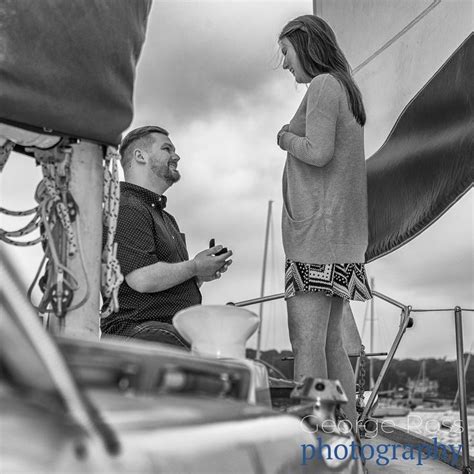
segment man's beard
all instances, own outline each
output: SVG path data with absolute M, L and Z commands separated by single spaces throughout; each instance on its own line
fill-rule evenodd
M 167 184 L 171 185 L 175 183 L 179 180 L 181 176 L 178 170 L 170 168 L 170 163 L 174 163 L 171 161 L 166 165 L 157 165 L 156 163 L 152 163 L 151 168 L 154 174 L 167 182 Z

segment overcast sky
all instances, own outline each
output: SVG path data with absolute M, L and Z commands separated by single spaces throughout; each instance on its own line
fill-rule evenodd
M 181 158 L 179 166 L 183 179 L 168 191 L 168 210 L 176 216 L 182 231 L 186 233 L 190 256 L 205 248 L 212 237 L 234 250 L 234 263 L 221 280 L 203 286 L 204 303 L 217 304 L 259 297 L 268 200 L 274 200 L 265 294 L 282 293 L 284 259 L 280 237 L 281 179 L 286 154 L 276 146 L 276 134 L 283 124 L 288 123 L 304 95 L 305 86 L 296 85 L 291 75 L 279 67 L 277 36 L 285 22 L 298 15 L 311 12 L 311 1 L 301 2 L 205 2 L 155 1 L 149 21 L 147 38 L 138 68 L 135 92 L 135 116 L 132 127 L 153 124 L 167 128 Z M 375 279 L 376 289 L 414 308 L 451 308 L 457 305 L 473 308 L 473 197 L 471 191 L 424 233 L 402 248 L 367 266 L 369 276 Z M 455 357 L 453 316 L 448 313 L 429 313 L 416 316 L 417 324 L 407 333 L 397 357 Z M 33 193 L 41 174 L 29 158 L 14 154 L 1 179 L 2 206 L 14 209 L 22 209 L 34 206 Z M 266 304 L 264 311 L 264 347 L 288 348 L 284 303 Z M 398 327 L 398 310 L 376 300 L 376 351 L 387 349 Z M 39 248 L 14 251 L 26 281 L 31 281 L 41 256 Z M 366 136 L 367 158 L 386 139 L 386 132 L 377 134 L 370 128 L 370 108 Z M 474 332 L 474 313 L 465 313 L 465 350 L 472 344 Z M 357 302 L 353 307 L 359 327 L 363 327 L 365 305 Z M 384 108 L 384 104 L 371 99 L 370 107 Z M 368 327 L 363 337 L 368 342 Z

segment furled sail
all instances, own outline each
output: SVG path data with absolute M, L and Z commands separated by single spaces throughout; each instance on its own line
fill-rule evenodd
M 120 142 L 121 134 L 130 124 L 133 114 L 133 90 L 136 66 L 145 37 L 147 20 L 152 0 L 40 0 L 5 0 L 0 7 L 0 122 L 35 131 L 82 138 L 99 143 L 115 145 Z

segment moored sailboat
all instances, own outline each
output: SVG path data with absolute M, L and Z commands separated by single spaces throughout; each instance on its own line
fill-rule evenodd
M 44 224 L 50 223 L 53 228 L 48 240 L 56 242 L 58 248 L 51 246 L 46 250 L 51 263 L 46 283 L 48 297 L 45 308 L 51 313 L 50 326 L 53 332 L 84 337 L 98 338 L 98 312 L 100 261 L 100 240 L 98 234 L 102 204 L 102 161 L 107 155 L 104 151 L 105 146 L 117 144 L 121 133 L 130 119 L 130 99 L 125 105 L 119 101 L 116 114 L 108 108 L 105 119 L 102 115 L 103 111 L 90 109 L 83 115 L 80 111 L 63 113 L 64 105 L 61 101 L 53 114 L 58 113 L 58 123 L 41 116 L 30 116 L 30 112 L 51 111 L 53 104 L 39 104 L 23 103 L 21 107 L 9 95 L 7 106 L 13 104 L 24 114 L 20 117 L 16 111 L 7 112 L 1 122 L 16 129 L 33 129 L 40 139 L 68 137 L 66 141 L 35 145 L 28 134 L 23 138 L 12 140 L 12 130 L 4 131 L 3 154 L 4 161 L 12 147 L 32 154 L 46 166 L 45 174 L 54 181 L 49 202 L 43 205 L 51 212 L 49 220 L 43 216 Z M 438 201 L 431 195 L 428 208 L 417 209 L 415 213 L 419 218 L 413 221 L 412 204 L 425 202 L 419 197 L 428 191 L 423 185 L 433 186 L 432 182 L 426 183 L 421 174 L 410 177 L 411 160 L 427 156 L 438 156 L 413 137 L 407 136 L 403 126 L 406 122 L 400 121 L 389 141 L 368 163 L 373 186 L 372 202 L 379 205 L 372 207 L 373 217 L 372 240 L 368 258 L 374 258 L 392 250 L 410 239 L 432 222 L 460 197 L 472 184 L 471 168 L 462 147 L 457 149 L 456 160 L 451 160 L 449 166 L 442 160 L 428 166 L 440 180 L 436 186 L 436 195 L 443 194 Z M 116 29 L 136 32 L 136 38 L 127 42 L 128 52 L 136 60 L 138 55 L 146 21 L 147 2 L 140 3 L 142 10 L 128 16 L 130 24 Z M 470 85 L 463 82 L 463 64 L 473 43 L 468 41 L 448 66 L 448 73 L 453 74 L 452 64 L 462 80 L 452 92 L 454 98 Z M 396 170 L 409 182 L 404 189 L 389 187 L 385 184 L 387 157 L 396 157 Z M 85 264 L 81 264 L 80 254 L 70 255 L 75 242 L 70 231 L 76 225 L 91 232 L 82 241 Z M 112 301 L 114 285 L 120 280 L 113 262 L 113 249 L 104 263 L 104 272 Z M 124 95 L 121 90 L 115 91 L 114 98 L 131 97 L 130 78 L 134 72 L 133 66 L 116 80 L 118 86 L 128 84 Z M 408 121 L 412 126 L 420 116 L 419 101 L 413 101 L 413 107 L 407 110 Z M 461 123 L 456 133 L 456 140 L 462 141 L 466 116 L 461 114 Z M 457 171 L 455 179 L 447 184 L 442 176 L 448 171 L 452 172 L 451 164 Z M 428 103 L 436 105 L 436 95 L 430 95 L 428 86 L 424 91 Z M 82 118 L 78 123 L 66 124 L 64 115 Z M 330 16 L 331 6 L 320 3 L 322 10 L 317 13 Z M 89 281 L 89 292 L 83 286 L 76 289 L 75 280 Z M 393 216 L 396 209 L 399 219 L 391 219 L 388 226 L 384 218 L 385 214 Z M 441 140 L 443 146 L 452 147 L 451 137 L 446 137 L 448 142 Z M 398 196 L 407 196 L 407 201 L 403 207 L 398 200 Z M 77 220 L 72 219 L 77 204 L 80 212 Z M 112 180 L 109 184 L 110 204 L 113 199 Z M 109 115 L 121 120 L 119 124 L 109 121 Z M 110 127 L 99 136 L 97 128 Z M 403 316 L 403 325 L 409 319 L 409 311 Z M 58 56 L 76 57 L 68 51 Z M 465 104 L 454 101 L 462 112 Z M 69 197 L 66 183 L 70 188 L 74 201 Z M 410 147 L 416 148 L 416 154 L 410 155 Z M 96 90 L 104 91 L 104 84 L 100 84 Z M 84 184 L 92 184 L 93 194 Z M 92 61 L 91 57 L 82 58 L 86 63 Z M 459 176 L 468 176 L 467 180 L 458 180 Z M 110 56 L 115 58 L 115 45 Z M 60 94 L 44 94 L 57 98 Z M 129 2 L 124 8 L 133 8 Z M 80 276 L 72 279 L 71 273 Z M 85 345 L 91 352 L 94 347 Z M 408 178 L 414 178 L 416 186 Z M 388 200 L 381 201 L 384 194 Z M 62 202 L 66 209 L 56 203 Z M 54 177 L 49 173 L 54 168 Z M 118 68 L 115 63 L 110 69 Z M 78 124 L 87 128 L 77 128 Z M 108 88 L 110 82 L 104 81 Z M 396 183 L 406 182 L 402 179 Z

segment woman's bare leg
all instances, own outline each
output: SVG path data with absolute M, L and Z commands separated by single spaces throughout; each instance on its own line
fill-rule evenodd
M 353 426 L 356 426 L 356 411 L 355 404 L 356 398 L 354 373 L 348 356 L 343 343 L 343 299 L 338 297 L 332 297 L 333 301 L 332 303 L 328 326 L 326 344 L 326 354 L 328 373 L 329 379 L 337 379 L 340 381 L 348 399 L 348 403 L 342 407 Z
M 294 379 L 299 381 L 306 377 L 315 377 L 328 378 L 328 374 L 325 350 L 329 316 L 331 311 L 332 298 L 320 292 L 306 293 L 297 291 L 296 295 L 287 300 L 288 319 L 290 339 L 295 359 L 294 362 Z

